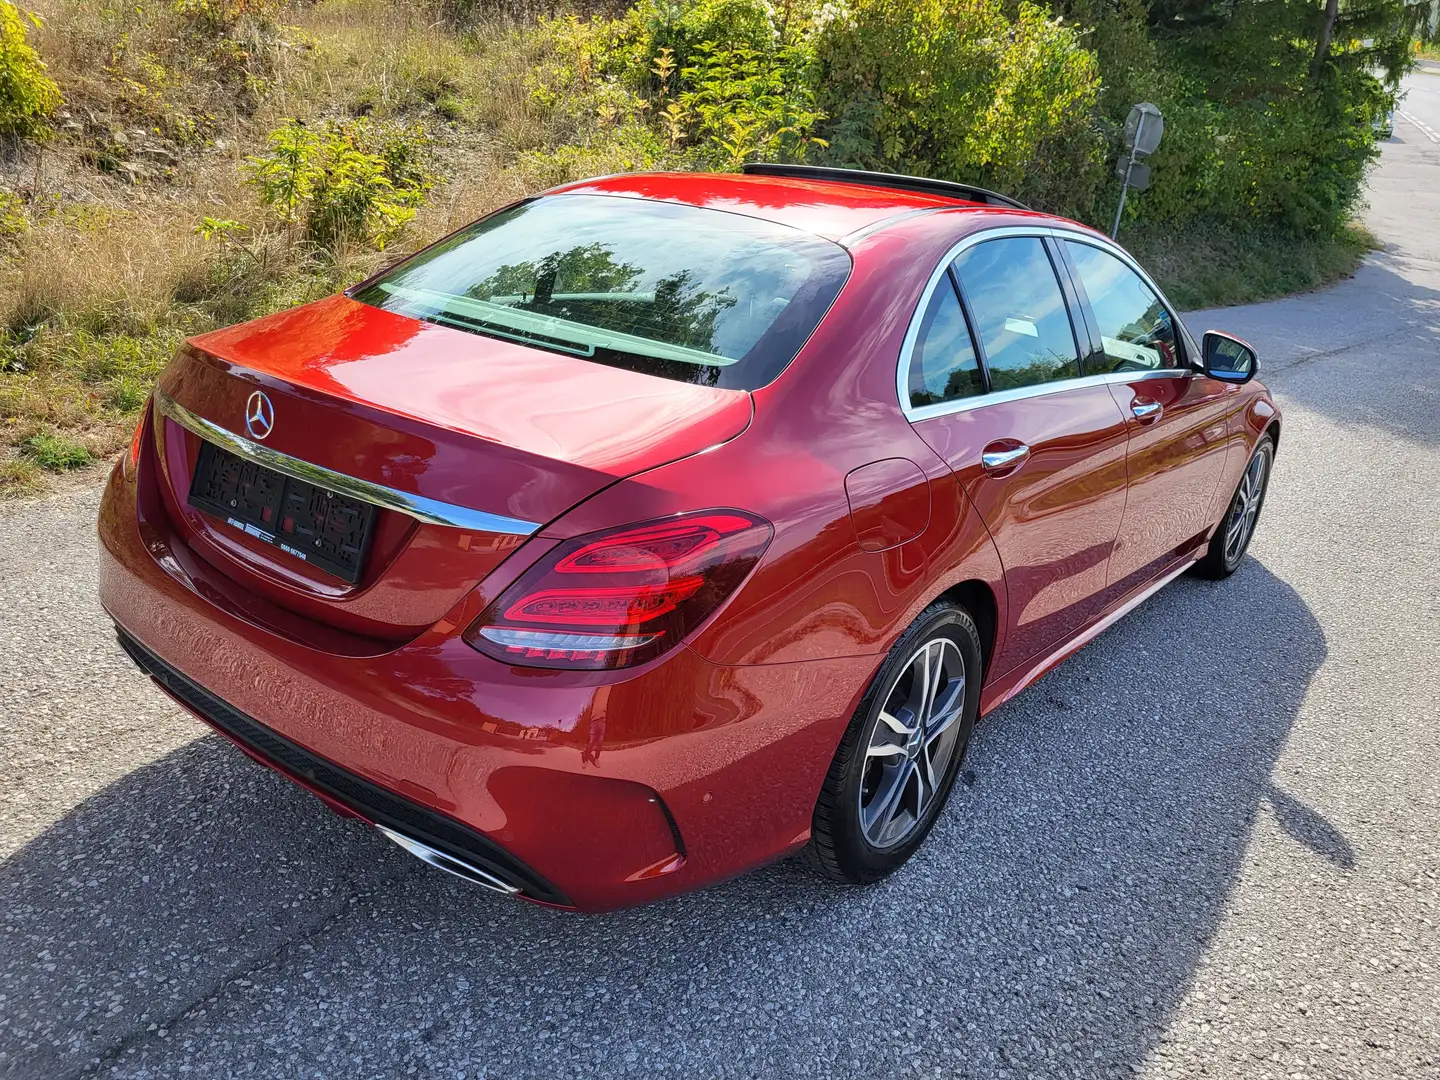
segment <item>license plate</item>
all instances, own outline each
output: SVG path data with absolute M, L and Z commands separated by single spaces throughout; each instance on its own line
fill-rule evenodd
M 263 541 L 351 583 L 358 581 L 374 524 L 375 506 L 285 475 L 238 456 L 208 441 L 202 441 L 189 494 L 190 504 Z

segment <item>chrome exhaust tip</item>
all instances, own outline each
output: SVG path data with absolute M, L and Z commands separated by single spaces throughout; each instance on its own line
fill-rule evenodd
M 482 869 L 382 825 L 375 825 L 376 829 L 393 842 L 412 855 L 431 866 L 493 891 L 509 896 L 514 896 L 522 892 L 519 888 L 510 884 L 489 871 Z

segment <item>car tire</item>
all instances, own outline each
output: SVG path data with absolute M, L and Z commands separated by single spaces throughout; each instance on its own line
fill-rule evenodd
M 949 601 L 936 601 L 921 614 L 888 653 L 853 716 L 830 767 L 815 808 L 807 857 L 814 870 L 834 881 L 858 885 L 871 883 L 893 872 L 919 848 L 946 803 L 963 760 L 978 712 L 982 666 L 981 644 L 975 622 L 964 609 Z M 935 685 L 928 698 L 922 677 Z
M 1211 580 L 1220 580 L 1233 574 L 1242 561 L 1254 534 L 1263 505 L 1274 460 L 1275 445 L 1273 440 L 1267 433 L 1258 442 L 1204 556 L 1194 565 L 1193 572 L 1196 576 Z

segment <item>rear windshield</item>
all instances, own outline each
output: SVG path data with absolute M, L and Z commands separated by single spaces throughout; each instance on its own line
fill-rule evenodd
M 838 294 L 851 268 L 848 253 L 834 243 L 788 227 L 737 214 L 688 206 L 605 195 L 556 195 L 533 200 L 488 216 L 358 289 L 351 296 L 362 302 L 422 320 L 679 381 L 751 391 L 771 381 L 796 354 Z

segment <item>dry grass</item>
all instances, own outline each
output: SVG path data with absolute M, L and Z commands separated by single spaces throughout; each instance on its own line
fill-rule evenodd
M 1359 225 L 1352 225 L 1338 237 L 1299 239 L 1253 229 L 1239 230 L 1219 228 L 1178 236 L 1173 230 L 1153 230 L 1119 237 L 1149 269 L 1174 303 L 1187 310 L 1251 303 L 1324 287 L 1352 275 L 1368 252 L 1380 247 L 1374 236 Z
M 0 495 L 31 491 L 45 483 L 41 463 L 64 459 L 22 450 L 60 438 L 99 458 L 124 447 L 149 386 L 184 336 L 324 295 L 366 275 L 398 251 L 415 249 L 495 208 L 591 165 L 584 156 L 551 161 L 529 153 L 550 148 L 527 82 L 538 48 L 522 20 L 490 16 L 462 31 L 448 29 L 425 7 L 377 0 L 335 0 L 259 11 L 216 39 L 198 33 L 169 0 L 33 0 L 47 22 L 33 39 L 66 97 L 56 141 L 0 161 L 0 188 L 20 195 L 29 227 L 0 240 L 0 444 Z M 319 252 L 277 225 L 244 181 L 240 166 L 248 155 L 262 151 L 267 133 L 286 118 L 314 121 L 362 116 L 421 125 L 433 140 L 438 187 L 388 254 L 357 243 Z M 237 221 L 243 228 L 223 239 L 201 237 L 195 228 L 206 216 Z
M 31 462 L 17 458 L 0 458 L 0 497 L 12 497 L 39 493 L 48 487 L 46 476 L 39 467 Z
M 118 332 L 134 334 L 152 331 L 170 319 L 176 288 L 202 272 L 207 255 L 205 242 L 188 227 L 183 215 L 151 209 L 124 210 L 101 207 L 77 221 L 60 214 L 27 233 L 18 243 L 0 306 L 0 325 L 17 330 L 49 321 L 97 333 Z

